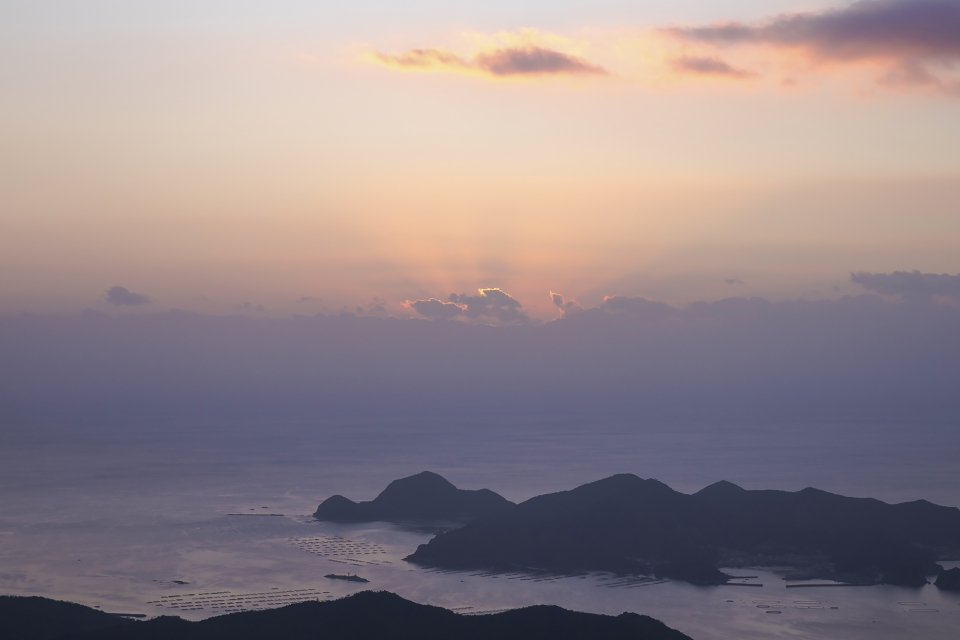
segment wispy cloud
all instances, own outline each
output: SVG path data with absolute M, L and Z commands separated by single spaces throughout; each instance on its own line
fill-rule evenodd
M 674 70 L 681 73 L 708 76 L 717 76 L 740 79 L 747 79 L 757 77 L 756 73 L 737 68 L 716 57 L 682 56 L 674 59 L 672 65 Z
M 372 59 L 386 66 L 400 69 L 431 70 L 470 69 L 470 63 L 457 55 L 440 48 L 429 48 L 419 49 L 410 50 L 400 54 L 392 54 L 377 52 L 371 54 Z
M 527 29 L 516 33 L 503 32 L 490 36 L 471 35 L 473 52 L 468 55 L 462 55 L 440 47 L 416 48 L 397 54 L 376 51 L 367 55 L 369 60 L 394 69 L 420 71 L 437 71 L 472 74 L 498 78 L 550 76 L 578 76 L 607 75 L 606 69 L 585 59 L 567 39 L 551 34 Z
M 576 56 L 537 46 L 500 48 L 480 53 L 469 59 L 464 58 L 440 48 L 414 49 L 397 55 L 378 52 L 372 54 L 374 60 L 388 67 L 406 70 L 473 72 L 496 77 L 559 75 L 606 75 L 607 71 Z
M 663 29 L 665 33 L 687 43 L 724 47 L 752 46 L 797 54 L 815 65 L 833 65 L 872 64 L 881 67 L 875 79 L 886 86 L 933 88 L 945 93 L 960 94 L 960 80 L 949 68 L 960 61 L 960 0 L 862 0 L 845 7 L 818 12 L 782 14 L 758 23 L 724 22 L 709 25 Z

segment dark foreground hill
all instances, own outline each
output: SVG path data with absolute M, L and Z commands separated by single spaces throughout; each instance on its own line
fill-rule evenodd
M 471 490 L 459 489 L 440 475 L 426 471 L 416 475 L 393 481 L 373 501 L 356 503 L 340 495 L 334 495 L 320 504 L 314 515 L 316 519 L 335 522 L 404 521 L 450 521 L 465 522 L 480 517 L 494 514 L 514 504 L 489 489 Z
M 229 614 L 192 623 L 175 617 L 162 617 L 144 622 L 128 622 L 107 615 L 78 605 L 39 598 L 8 598 L 0 624 L 5 639 L 16 640 L 185 640 L 367 640 L 495 640 L 690 640 L 687 636 L 650 617 L 631 613 L 609 616 L 569 611 L 555 606 L 533 606 L 492 615 L 464 616 L 441 608 L 413 603 L 389 592 L 363 592 L 335 601 L 298 603 L 279 609 Z M 74 634 L 49 635 L 36 616 L 53 619 L 78 607 L 87 610 L 101 624 L 100 628 L 84 627 Z M 42 610 L 26 600 L 43 601 Z M 20 630 L 18 634 L 8 635 L 9 629 Z
M 554 570 L 603 570 L 621 573 L 654 574 L 702 584 L 720 584 L 727 580 L 717 566 L 781 565 L 797 568 L 796 577 L 832 578 L 861 584 L 884 583 L 904 585 L 926 585 L 926 576 L 938 572 L 937 553 L 960 549 L 960 510 L 920 501 L 891 505 L 877 500 L 845 497 L 810 488 L 798 492 L 745 490 L 727 482 L 719 482 L 692 495 L 682 494 L 655 480 L 645 480 L 623 473 L 567 491 L 535 497 L 516 506 L 435 537 L 406 559 L 419 564 L 452 568 L 532 568 Z
M 0 638 L 7 640 L 51 640 L 72 633 L 96 630 L 103 630 L 128 624 L 129 620 L 78 604 L 39 597 L 0 596 Z

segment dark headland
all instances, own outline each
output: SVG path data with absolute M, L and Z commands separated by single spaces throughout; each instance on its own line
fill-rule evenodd
M 0 596 L 0 637 L 10 640 L 44 640 L 58 638 L 71 634 L 92 631 L 104 631 L 114 627 L 124 626 L 132 621 L 78 604 L 39 597 Z
M 196 622 L 165 616 L 142 622 L 126 620 L 79 605 L 42 598 L 0 597 L 0 626 L 4 640 L 210 640 L 262 640 L 266 638 L 289 640 L 443 640 L 597 640 L 690 640 L 688 636 L 650 617 L 631 613 L 612 616 L 576 612 L 553 606 L 535 606 L 487 615 L 461 615 L 442 608 L 414 603 L 392 593 L 366 591 L 334 601 L 298 603 L 277 609 L 228 614 Z
M 952 569 L 941 572 L 937 577 L 935 584 L 938 588 L 949 591 L 960 591 L 960 568 L 952 568 Z
M 426 471 L 409 477 L 393 481 L 372 501 L 356 503 L 340 495 L 334 495 L 321 503 L 313 516 L 320 520 L 338 522 L 364 522 L 381 521 L 398 522 L 415 521 L 424 522 L 443 521 L 466 522 L 477 518 L 495 514 L 515 505 L 489 489 L 469 490 L 459 489 L 440 475 Z
M 792 578 L 831 579 L 854 584 L 891 584 L 917 587 L 927 583 L 926 577 L 941 571 L 936 558 L 954 554 L 960 547 L 960 510 L 919 501 L 891 505 L 872 499 L 846 497 L 811 488 L 798 491 L 746 490 L 728 482 L 718 482 L 692 495 L 683 494 L 658 481 L 623 473 L 570 490 L 540 496 L 437 536 L 406 559 L 421 565 L 449 568 L 537 569 L 563 571 L 609 571 L 617 573 L 654 575 L 702 584 L 724 584 L 728 579 L 717 567 L 772 566 L 794 567 Z

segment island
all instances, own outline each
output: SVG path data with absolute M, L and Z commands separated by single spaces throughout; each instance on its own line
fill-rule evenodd
M 322 502 L 313 515 L 318 520 L 344 523 L 381 521 L 396 522 L 468 522 L 476 518 L 493 515 L 515 505 L 496 493 L 487 489 L 473 490 L 459 489 L 440 475 L 427 471 L 391 482 L 374 500 L 365 502 L 354 502 L 340 495 L 335 495 Z
M 691 640 L 688 636 L 648 616 L 627 612 L 614 616 L 575 612 L 555 606 L 539 605 L 484 615 L 464 615 L 438 607 L 415 603 L 389 592 L 364 591 L 341 599 L 323 602 L 307 601 L 275 609 L 227 614 L 193 622 L 170 616 L 163 616 L 142 622 L 123 619 L 75 604 L 47 599 L 0 596 L 0 619 L 4 622 L 3 637 L 19 640 L 245 640 L 280 638 L 287 640 L 381 640 L 386 637 L 395 640 L 488 640 L 493 637 L 502 640 Z
M 368 583 L 368 580 L 357 575 L 351 574 L 328 574 L 323 577 L 330 579 L 334 579 L 360 583 Z
M 936 558 L 960 550 L 960 510 L 923 501 L 889 504 L 874 499 L 846 497 L 811 488 L 799 491 L 747 490 L 722 480 L 691 495 L 678 492 L 661 482 L 624 473 L 565 491 L 539 496 L 434 537 L 405 559 L 418 565 L 450 569 L 491 569 L 568 571 L 606 571 L 615 573 L 650 575 L 706 585 L 726 584 L 728 577 L 718 567 L 780 566 L 792 568 L 787 579 L 828 579 L 850 584 L 887 584 L 919 586 L 941 570 Z

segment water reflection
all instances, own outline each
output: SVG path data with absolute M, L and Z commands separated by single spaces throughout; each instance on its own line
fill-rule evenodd
M 339 492 L 357 500 L 373 498 L 391 480 L 426 469 L 438 471 L 463 488 L 488 487 L 516 501 L 623 471 L 661 479 L 683 491 L 693 491 L 721 478 L 747 486 L 797 489 L 810 484 L 842 493 L 900 500 L 922 497 L 945 504 L 960 505 L 960 491 L 950 473 L 960 436 L 934 426 L 911 428 L 817 425 L 796 429 L 758 427 L 508 424 L 484 426 L 423 424 L 257 425 L 7 432 L 0 453 L 0 593 L 45 595 L 117 611 L 151 614 L 170 613 L 194 619 L 229 611 L 277 606 L 304 599 L 330 599 L 367 588 L 391 590 L 413 600 L 472 614 L 542 603 L 615 615 L 627 610 L 652 615 L 696 638 L 960 638 L 960 596 L 933 588 L 909 589 L 886 586 L 791 588 L 773 569 L 737 570 L 742 585 L 699 587 L 677 582 L 594 574 L 489 573 L 423 570 L 401 560 L 435 533 L 434 528 L 318 523 L 308 516 L 322 499 Z M 350 572 L 371 581 L 361 585 L 322 576 Z M 888 474 L 890 460 L 897 460 L 898 474 Z
M 612 614 L 631 611 L 652 615 L 698 639 L 735 637 L 856 638 L 956 638 L 960 632 L 960 595 L 944 593 L 931 585 L 917 590 L 885 586 L 793 589 L 772 569 L 754 569 L 749 583 L 718 587 L 697 587 L 685 583 L 593 573 L 579 574 L 504 573 L 422 570 L 401 560 L 430 536 L 383 523 L 361 526 L 311 522 L 310 517 L 257 519 L 222 516 L 203 522 L 181 523 L 169 522 L 115 528 L 107 525 L 73 529 L 68 536 L 72 550 L 82 550 L 83 558 L 52 552 L 66 535 L 56 527 L 26 527 L 7 538 L 22 550 L 30 547 L 32 560 L 4 556 L 3 588 L 5 592 L 40 593 L 103 608 L 155 615 L 162 613 L 197 619 L 221 613 L 274 607 L 310 599 L 330 599 L 368 588 L 390 590 L 415 601 L 442 606 L 465 613 L 482 613 L 535 604 L 556 604 L 573 609 Z M 371 581 L 363 586 L 321 577 L 335 570 L 347 570 Z

